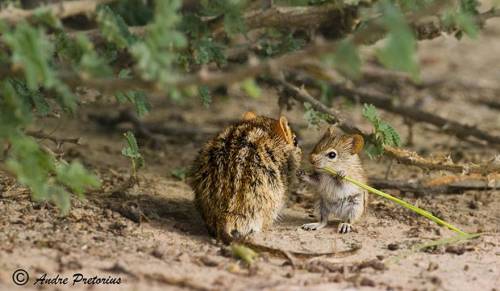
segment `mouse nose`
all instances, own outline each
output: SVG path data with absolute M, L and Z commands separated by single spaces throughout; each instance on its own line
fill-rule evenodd
M 321 160 L 318 155 L 311 155 L 310 157 L 310 161 L 313 166 L 317 168 L 321 166 Z

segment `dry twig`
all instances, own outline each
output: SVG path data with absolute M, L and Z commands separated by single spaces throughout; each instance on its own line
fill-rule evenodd
M 419 194 L 441 194 L 445 193 L 452 194 L 460 194 L 466 191 L 475 191 L 494 190 L 500 188 L 498 184 L 491 185 L 488 181 L 484 181 L 484 176 L 479 176 L 483 178 L 472 181 L 468 181 L 465 183 L 453 183 L 437 185 L 426 185 L 426 181 L 420 181 L 414 182 L 393 180 L 381 179 L 370 179 L 369 184 L 373 187 L 380 189 L 396 189 L 403 192 L 409 192 Z M 459 178 L 463 176 L 455 176 Z M 467 175 L 462 177 L 468 177 Z
M 435 114 L 422 110 L 418 108 L 396 104 L 394 100 L 382 93 L 367 90 L 360 88 L 350 88 L 345 85 L 340 83 L 332 77 L 331 70 L 324 68 L 317 62 L 308 62 L 306 66 L 300 67 L 304 70 L 324 80 L 328 81 L 336 94 L 347 98 L 354 102 L 359 102 L 371 104 L 384 110 L 400 115 L 409 120 L 431 124 L 441 129 L 446 133 L 454 135 L 459 138 L 467 141 L 470 136 L 487 142 L 492 145 L 500 148 L 500 136 L 496 136 L 481 130 L 475 126 L 466 125 L 453 120 L 447 119 Z
M 357 16 L 360 6 L 340 5 L 336 3 L 315 6 L 287 7 L 273 6 L 265 10 L 259 9 L 248 11 L 243 16 L 246 29 L 251 30 L 270 27 L 288 29 L 305 29 L 310 30 L 314 28 L 325 27 L 336 28 L 339 39 L 352 31 L 359 20 Z M 413 23 L 414 32 L 418 40 L 437 38 L 443 34 L 447 29 L 440 21 L 423 21 L 425 22 Z M 222 18 L 218 18 L 217 21 L 206 20 L 207 25 L 212 29 L 214 37 L 221 36 L 224 32 Z M 500 17 L 500 10 L 492 8 L 491 10 L 478 15 L 476 21 L 481 25 L 491 18 Z M 95 43 L 101 43 L 103 40 L 98 29 L 94 29 L 83 32 L 89 36 Z M 146 26 L 129 28 L 131 33 L 138 36 L 143 36 L 146 31 Z M 379 39 L 384 36 L 380 34 L 380 36 L 372 40 L 374 41 Z M 338 26 L 343 26 L 343 29 L 339 29 Z M 440 9 L 432 9 L 436 11 Z
M 258 9 L 246 12 L 243 17 L 244 17 L 245 26 L 247 30 L 263 28 L 301 29 L 306 29 L 310 30 L 325 25 L 330 25 L 338 30 L 340 25 L 344 24 L 352 27 L 345 27 L 347 32 L 351 31 L 354 27 L 353 23 L 357 22 L 357 10 L 361 7 L 352 5 L 347 5 L 343 3 L 333 3 L 324 5 L 312 6 L 294 6 L 296 7 L 273 6 L 267 9 Z M 224 34 L 224 28 L 222 18 L 217 21 L 211 23 L 211 29 L 216 37 Z
M 464 182 L 468 183 L 468 186 L 478 187 L 495 188 L 500 188 L 500 184 L 496 182 L 499 181 L 500 183 L 500 173 L 493 173 L 485 176 L 478 174 L 472 174 L 466 175 L 449 175 L 432 179 L 427 181 L 422 182 L 423 185 L 427 187 L 435 187 L 439 186 L 448 185 Z
M 87 87 L 95 89 L 105 93 L 111 93 L 119 91 L 140 90 L 161 95 L 165 94 L 165 88 L 171 87 L 180 89 L 192 86 L 206 85 L 212 87 L 227 84 L 233 84 L 258 75 L 265 74 L 272 74 L 284 69 L 297 68 L 310 58 L 315 58 L 326 53 L 330 53 L 335 51 L 339 45 L 339 41 L 325 41 L 318 38 L 316 41 L 304 49 L 280 56 L 259 61 L 255 59 L 244 65 L 237 66 L 230 71 L 222 72 L 209 72 L 205 68 L 194 74 L 181 76 L 174 78 L 161 84 L 156 82 L 146 81 L 137 78 L 133 79 L 105 78 L 96 79 L 94 78 L 88 78 L 73 72 L 61 72 L 59 76 L 62 80 L 73 88 L 80 87 Z M 384 28 L 380 24 L 377 18 L 368 22 L 363 28 L 359 29 L 350 35 L 349 38 L 353 43 L 359 45 L 374 41 L 383 37 Z M 415 21 L 428 14 L 438 11 L 446 5 L 448 1 L 438 1 L 440 2 L 413 15 L 408 16 L 409 21 Z M 16 75 L 20 73 L 9 68 L 0 68 L 0 76 L 11 75 Z
M 40 130 L 41 131 L 27 131 L 26 134 L 35 138 L 45 140 L 49 140 L 55 144 L 58 148 L 65 143 L 80 144 L 80 138 L 58 138 L 53 136 L 49 134 L 47 134 Z
M 485 165 L 473 164 L 456 164 L 449 160 L 435 160 L 421 157 L 421 156 L 414 152 L 403 149 L 391 147 L 392 146 L 384 146 L 384 150 L 387 156 L 394 159 L 403 164 L 410 165 L 429 170 L 444 170 L 452 172 L 465 173 L 474 173 L 487 174 L 496 172 L 500 172 L 500 166 L 495 163 L 490 163 Z M 339 118 L 340 114 L 320 102 L 307 93 L 306 89 L 301 89 L 281 79 L 279 82 L 294 93 L 291 97 L 301 102 L 307 102 L 311 104 L 314 109 L 320 112 L 328 114 L 332 123 L 336 124 L 343 130 L 350 133 L 362 134 L 366 139 L 369 135 L 355 127 L 345 123 L 342 118 Z
M 360 101 L 360 102 L 372 104 L 377 107 L 393 113 L 398 114 L 412 120 L 419 122 L 431 124 L 441 129 L 446 133 L 454 135 L 459 138 L 466 140 L 470 137 L 473 137 L 485 141 L 494 146 L 500 147 L 500 136 L 495 136 L 487 132 L 481 130 L 475 126 L 466 125 L 417 108 L 401 105 L 397 105 L 392 99 L 381 93 L 369 91 L 361 88 L 349 88 L 346 86 L 338 84 L 331 84 L 336 93 L 349 99 L 355 102 Z
M 484 175 L 497 172 L 500 172 L 500 166 L 494 163 L 482 164 L 471 164 L 473 163 L 461 164 L 454 163 L 450 160 L 435 160 L 421 157 L 416 153 L 404 149 L 385 146 L 384 149 L 386 155 L 397 160 L 400 163 L 417 167 L 428 170 L 443 170 L 451 172 L 467 174 L 470 173 L 476 173 Z

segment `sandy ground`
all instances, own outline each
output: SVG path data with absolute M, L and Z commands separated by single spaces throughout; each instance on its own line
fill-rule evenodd
M 110 131 L 97 124 L 89 114 L 113 115 L 117 113 L 117 105 L 105 103 L 95 112 L 91 104 L 84 106 L 75 119 L 48 120 L 42 127 L 56 136 L 78 136 L 82 138 L 82 145 L 64 145 L 66 159 L 78 159 L 98 174 L 103 181 L 103 188 L 80 201 L 75 200 L 70 214 L 62 218 L 51 204 L 31 202 L 28 191 L 3 172 L 0 176 L 0 290 L 40 289 L 48 290 L 159 290 L 183 288 L 201 290 L 369 290 L 497 290 L 500 285 L 500 245 L 499 241 L 500 209 L 500 191 L 471 191 L 461 194 L 426 195 L 416 196 L 409 193 L 389 192 L 428 210 L 470 232 L 486 232 L 482 237 L 461 244 L 434 247 L 419 251 L 412 251 L 412 247 L 436 239 L 452 237 L 453 233 L 384 200 L 372 196 L 367 217 L 358 225 L 356 233 L 337 235 L 335 220 L 327 228 L 314 232 L 300 230 L 300 224 L 313 221 L 314 196 L 310 190 L 301 186 L 293 192 L 280 219 L 273 229 L 256 236 L 256 241 L 285 250 L 317 253 L 362 248 L 347 257 L 320 257 L 290 261 L 264 253 L 250 267 L 232 257 L 230 251 L 210 238 L 192 204 L 192 191 L 185 183 L 172 175 L 172 171 L 186 169 L 207 137 L 203 135 L 190 136 L 164 135 L 160 144 L 153 147 L 141 140 L 147 167 L 139 172 L 140 184 L 126 191 L 114 191 L 128 178 L 128 162 L 120 153 L 123 143 L 121 134 L 125 129 Z M 415 100 L 407 96 L 417 96 L 423 99 L 425 109 L 465 123 L 474 124 L 494 134 L 500 134 L 500 112 L 471 102 L 469 97 L 492 93 L 491 88 L 497 86 L 500 75 L 500 22 L 491 21 L 477 41 L 443 38 L 419 43 L 424 80 L 444 79 L 446 83 L 435 91 L 402 88 L 404 102 Z M 215 98 L 213 105 L 207 109 L 194 100 L 179 104 L 166 100 L 154 100 L 154 110 L 145 120 L 165 125 L 194 128 L 221 128 L 248 110 L 254 110 L 262 114 L 275 115 L 277 111 L 273 90 L 267 89 L 263 98 L 257 100 L 236 94 L 233 98 Z M 441 134 L 431 125 L 415 125 L 415 150 L 425 155 L 451 155 L 459 162 L 485 162 L 499 153 L 487 146 L 478 146 Z M 286 114 L 299 131 L 305 153 L 309 152 L 321 132 L 307 127 L 299 105 Z M 394 164 L 389 173 L 389 179 L 407 180 L 442 175 Z M 369 177 L 384 177 L 389 164 L 387 160 L 372 160 L 362 156 Z M 95 276 L 122 281 L 114 285 L 71 283 L 76 272 L 87 278 Z M 369 131 L 369 125 L 360 118 L 360 107 L 336 102 L 353 121 Z M 17 287 L 12 281 L 12 273 L 19 268 L 26 269 L 31 279 L 25 287 Z M 45 273 L 48 278 L 68 278 L 68 284 L 32 284 Z M 406 137 L 407 131 L 399 115 L 382 114 Z M 466 84 L 459 87 L 451 84 Z

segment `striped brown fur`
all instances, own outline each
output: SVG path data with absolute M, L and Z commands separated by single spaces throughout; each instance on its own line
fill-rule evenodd
M 258 232 L 272 225 L 284 203 L 286 192 L 300 162 L 301 151 L 294 143 L 294 136 L 284 116 L 278 120 L 256 115 L 252 113 L 246 113 L 241 121 L 226 128 L 203 146 L 195 160 L 191 169 L 189 182 L 195 194 L 195 204 L 206 224 L 210 234 L 226 242 L 236 238 L 244 237 L 254 232 Z

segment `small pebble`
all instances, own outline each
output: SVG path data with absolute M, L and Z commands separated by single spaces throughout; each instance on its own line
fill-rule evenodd
M 219 265 L 219 262 L 215 259 L 212 257 L 208 256 L 204 256 L 200 258 L 201 262 L 206 266 L 211 267 L 215 267 Z
M 151 255 L 159 259 L 162 259 L 165 255 L 165 249 L 159 246 L 158 246 L 156 247 L 155 247 L 151 253 Z
M 430 262 L 427 268 L 427 271 L 433 271 L 438 269 L 439 267 L 439 265 L 433 262 Z
M 430 278 L 430 282 L 435 285 L 440 285 L 442 284 L 442 280 L 438 277 L 437 276 L 433 276 Z
M 375 282 L 371 279 L 365 277 L 361 279 L 360 284 L 362 286 L 366 286 L 375 287 Z
M 399 245 L 395 243 L 392 243 L 388 244 L 387 248 L 392 251 L 397 250 L 399 249 Z
M 463 246 L 459 246 L 449 245 L 451 246 L 447 246 L 445 250 L 447 253 L 451 253 L 459 255 L 463 255 L 461 254 L 465 253 L 465 248 Z

